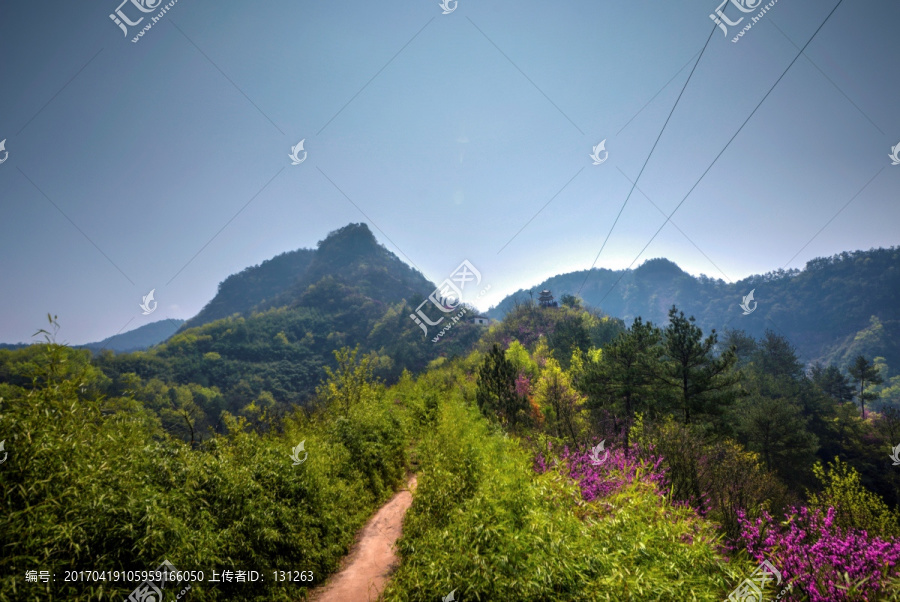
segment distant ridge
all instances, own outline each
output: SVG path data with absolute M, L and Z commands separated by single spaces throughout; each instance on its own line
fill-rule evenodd
M 73 348 L 85 348 L 96 352 L 105 349 L 121 353 L 145 350 L 164 341 L 174 334 L 185 320 L 166 319 L 147 324 L 136 329 L 115 335 L 98 342 L 94 342 L 81 345 L 72 345 Z M 22 343 L 10 344 L 0 343 L 0 349 L 17 349 L 44 342 L 37 339 L 31 343 Z
M 558 299 L 564 294 L 576 294 L 583 285 L 580 295 L 584 302 L 629 323 L 638 316 L 658 324 L 666 323 L 668 309 L 674 304 L 688 315 L 693 315 L 703 330 L 741 329 L 758 338 L 769 328 L 788 337 L 805 361 L 821 360 L 844 364 L 856 353 L 885 357 L 889 366 L 900 366 L 900 309 L 897 299 L 900 288 L 900 249 L 892 247 L 842 253 L 809 261 L 803 269 L 779 270 L 761 275 L 754 275 L 734 283 L 705 276 L 693 277 L 666 258 L 649 259 L 634 270 L 596 269 L 590 272 L 580 271 L 554 276 L 532 287 L 533 292 L 549 288 Z M 517 304 L 529 301 L 528 290 L 521 289 L 507 297 L 487 313 L 490 317 L 500 319 Z M 745 316 L 738 304 L 753 289 L 757 309 Z
M 106 349 L 121 353 L 125 353 L 134 351 L 145 350 L 164 341 L 174 334 L 185 320 L 166 319 L 150 323 L 130 331 L 109 337 L 99 342 L 76 346 L 89 349 L 96 352 Z

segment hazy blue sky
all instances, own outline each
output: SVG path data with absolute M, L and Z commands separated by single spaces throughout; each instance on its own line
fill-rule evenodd
M 28 341 L 50 311 L 59 315 L 62 339 L 72 344 L 96 340 L 163 318 L 189 318 L 203 308 L 226 276 L 288 250 L 309 246 L 350 222 L 366 221 L 381 242 L 437 283 L 468 258 L 492 287 L 481 307 L 554 274 L 590 267 L 665 121 L 711 31 L 712 37 L 597 265 L 617 269 L 629 266 L 665 219 L 648 198 L 667 214 L 679 204 L 836 5 L 832 0 L 780 0 L 736 44 L 730 40 L 755 12 L 725 36 L 709 18 L 719 1 L 459 1 L 454 12 L 443 16 L 438 0 L 414 2 L 224 2 L 180 0 L 135 44 L 130 40 L 156 10 L 125 36 L 109 17 L 121 0 L 40 3 L 0 0 L 0 136 L 9 154 L 0 171 L 0 342 Z M 891 166 L 891 147 L 900 143 L 900 5 L 894 0 L 854 0 L 842 4 L 673 217 L 667 225 L 639 260 L 667 256 L 691 273 L 734 280 L 838 252 L 900 244 L 900 166 Z M 303 138 L 308 159 L 293 167 L 287 154 Z M 595 167 L 588 154 L 604 138 L 609 159 Z M 139 302 L 154 288 L 158 311 L 142 316 Z M 120 10 L 133 21 L 143 14 L 130 1 Z M 733 20 L 745 15 L 729 2 L 724 12 Z M 787 265 L 832 217 L 833 221 Z

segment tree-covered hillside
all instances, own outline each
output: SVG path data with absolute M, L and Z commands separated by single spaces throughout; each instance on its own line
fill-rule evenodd
M 365 297 L 389 304 L 430 294 L 434 287 L 422 274 L 407 265 L 377 242 L 366 224 L 351 224 L 332 232 L 318 244 L 317 249 L 300 249 L 282 254 L 230 276 L 220 284 L 217 294 L 198 314 L 183 325 L 182 331 L 237 314 L 247 317 L 255 311 L 264 311 L 270 308 L 304 306 L 328 310 L 326 293 L 312 294 L 309 290 L 320 282 L 331 283 Z
M 547 288 L 557 296 L 577 293 L 586 304 L 629 322 L 637 316 L 659 323 L 664 322 L 669 307 L 674 304 L 696 318 L 702 329 L 740 329 L 758 338 L 770 328 L 787 337 L 795 345 L 803 361 L 835 361 L 843 365 L 860 352 L 885 357 L 889 365 L 900 366 L 900 308 L 896 301 L 900 288 L 900 248 L 849 252 L 809 261 L 803 270 L 780 270 L 730 283 L 704 276 L 693 277 L 667 259 L 652 259 L 633 270 L 598 269 L 557 275 L 533 287 L 534 292 Z M 488 314 L 499 319 L 516 305 L 529 299 L 528 291 L 523 289 L 506 298 Z M 753 290 L 756 310 L 744 316 L 739 303 Z
M 234 314 L 244 314 L 259 304 L 275 297 L 284 291 L 303 275 L 315 254 L 315 250 L 305 249 L 297 250 L 283 253 L 256 266 L 249 267 L 236 274 L 232 274 L 219 284 L 216 296 L 195 316 L 184 323 L 182 330 L 202 325 L 215 320 L 228 317 Z
M 377 356 L 373 369 L 377 376 L 393 383 L 405 369 L 420 370 L 437 357 L 465 353 L 485 328 L 462 319 L 437 345 L 409 317 L 436 286 L 381 246 L 364 224 L 352 224 L 330 234 L 315 250 L 286 254 L 228 278 L 206 308 L 166 342 L 148 351 L 128 354 L 101 353 L 96 363 L 112 381 L 110 394 L 119 395 L 128 389 L 128 374 L 181 386 L 192 383 L 217 392 L 208 412 L 199 407 L 190 410 L 200 423 L 218 423 L 218 411 L 223 408 L 251 418 L 266 409 L 285 411 L 288 405 L 309 401 L 335 350 L 348 345 Z M 213 319 L 236 309 L 235 315 Z

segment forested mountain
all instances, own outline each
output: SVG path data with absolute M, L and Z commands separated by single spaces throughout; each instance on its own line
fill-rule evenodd
M 696 318 L 699 326 L 706 330 L 738 329 L 760 338 L 768 328 L 788 337 L 804 362 L 819 360 L 844 366 L 858 354 L 885 357 L 889 366 L 900 366 L 900 308 L 896 302 L 900 289 L 900 249 L 892 248 L 845 252 L 829 258 L 819 258 L 809 261 L 803 270 L 777 271 L 749 277 L 734 283 L 686 273 L 671 261 L 659 258 L 648 260 L 634 270 L 599 269 L 561 274 L 548 279 L 531 289 L 534 293 L 549 288 L 557 298 L 564 294 L 578 294 L 585 303 L 630 323 L 637 315 L 656 323 L 665 323 L 668 309 L 674 304 Z M 487 314 L 498 319 L 530 298 L 527 290 L 521 289 L 506 298 Z M 755 297 L 748 307 L 757 309 L 745 316 L 739 305 L 752 290 Z
M 310 570 L 318 583 L 337 570 L 354 534 L 411 470 L 420 480 L 397 547 L 402 559 L 383 600 L 430 599 L 465 582 L 468 597 L 489 600 L 634 600 L 723 600 L 766 557 L 782 573 L 787 601 L 899 602 L 900 576 L 900 376 L 892 376 L 896 316 L 886 297 L 897 288 L 895 251 L 871 251 L 811 262 L 806 270 L 753 278 L 734 285 L 689 276 L 666 260 L 654 260 L 621 275 L 624 290 L 613 304 L 589 302 L 602 288 L 595 284 L 583 299 L 566 293 L 567 274 L 547 282 L 560 302 L 542 305 L 521 297 L 501 321 L 486 328 L 461 319 L 446 338 L 427 335 L 408 317 L 435 286 L 380 245 L 365 226 L 353 223 L 321 240 L 317 249 L 289 253 L 230 277 L 194 324 L 146 351 L 93 353 L 56 343 L 59 324 L 49 315 L 42 343 L 0 352 L 1 491 L 6 492 L 0 530 L 11 533 L 9 553 L 0 562 L 0 602 L 19 601 L 15 579 L 39 558 L 86 570 L 102 558 L 110 568 L 134 567 L 150 558 L 168 558 L 182 571 L 284 562 Z M 308 594 L 274 578 L 252 590 L 192 582 L 192 598 L 257 602 Z M 60 599 L 84 600 L 110 597 L 95 581 L 60 583 Z M 728 314 L 737 287 L 756 287 L 758 308 L 747 316 Z M 785 328 L 833 361 L 806 369 Z M 700 325 L 725 321 L 721 338 Z M 122 599 L 132 586 L 103 583 Z M 615 309 L 629 321 L 608 315 L 596 306 Z
M 434 287 L 422 274 L 407 265 L 377 242 L 365 224 L 351 224 L 332 233 L 318 244 L 318 249 L 300 249 L 282 254 L 230 276 L 220 284 L 217 294 L 198 314 L 183 324 L 182 331 L 237 314 L 247 316 L 252 312 L 287 306 L 296 307 L 301 306 L 314 307 L 326 299 L 309 289 L 318 284 L 352 288 L 354 292 L 382 303 L 393 303 L 430 293 Z
M 663 328 L 637 318 L 628 326 L 564 296 L 559 307 L 519 306 L 481 335 L 471 352 L 440 359 L 387 387 L 374 377 L 383 356 L 339 348 L 309 407 L 267 413 L 271 393 L 245 397 L 236 417 L 214 387 L 110 371 L 112 357 L 144 368 L 179 371 L 212 345 L 197 374 L 178 372 L 179 379 L 224 377 L 210 367 L 223 362 L 253 386 L 294 367 L 270 362 L 272 353 L 298 354 L 282 330 L 266 345 L 279 320 L 329 325 L 329 314 L 289 316 L 303 307 L 221 320 L 176 335 L 160 352 L 98 356 L 54 342 L 60 326 L 51 318 L 42 344 L 0 352 L 0 421 L 3 425 L 0 474 L 6 554 L 0 560 L 0 601 L 126 599 L 138 578 L 77 578 L 25 583 L 23 576 L 38 561 L 76 575 L 95 573 L 99 557 L 108 575 L 168 559 L 177 569 L 171 578 L 192 600 L 252 602 L 319 599 L 314 590 L 338 570 L 360 527 L 414 471 L 419 479 L 396 546 L 400 558 L 382 598 L 386 602 L 430 600 L 465 587 L 464 600 L 634 601 L 783 599 L 787 602 L 898 602 L 900 598 L 900 403 L 896 396 L 877 402 L 872 386 L 880 382 L 870 360 L 860 356 L 846 375 L 833 365 L 805 371 L 789 341 L 769 330 L 760 340 L 731 330 L 724 350 L 688 316 L 672 306 Z M 253 583 L 223 577 L 236 566 L 302 566 L 306 580 L 261 579 Z M 223 574 L 222 580 L 206 580 L 198 572 Z
M 249 267 L 236 274 L 232 274 L 219 284 L 216 296 L 195 316 L 184 323 L 181 331 L 236 314 L 244 314 L 256 306 L 282 293 L 304 274 L 315 254 L 313 249 L 298 249 L 293 251 L 283 253 L 256 266 Z
M 141 378 L 204 388 L 190 393 L 205 400 L 194 414 L 200 425 L 205 422 L 204 414 L 214 421 L 222 408 L 257 416 L 266 409 L 307 401 L 325 374 L 325 366 L 333 365 L 332 352 L 340 348 L 360 346 L 360 352 L 374 354 L 373 372 L 380 378 L 393 382 L 405 369 L 420 370 L 440 355 L 456 355 L 470 348 L 484 327 L 463 320 L 453 326 L 454 335 L 435 345 L 409 317 L 436 286 L 380 245 L 365 224 L 351 224 L 332 233 L 314 249 L 289 252 L 229 277 L 220 285 L 218 294 L 200 313 L 163 344 L 147 352 L 118 355 L 103 353 L 96 359 L 99 366 L 115 381 L 115 392 L 128 390 L 128 372 Z

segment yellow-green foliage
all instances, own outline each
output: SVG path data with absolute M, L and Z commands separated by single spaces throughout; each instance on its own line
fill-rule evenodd
M 529 378 L 533 380 L 537 378 L 538 371 L 538 367 L 536 362 L 532 360 L 526 348 L 517 340 L 513 340 L 505 352 L 506 359 L 513 363 L 516 368 L 517 372 L 526 374 Z
M 563 370 L 555 359 L 551 358 L 546 361 L 535 387 L 535 399 L 544 415 L 544 420 L 549 432 L 560 438 L 567 439 L 572 445 L 576 444 L 585 428 L 581 414 L 584 399 L 572 385 L 569 373 Z
M 665 459 L 666 475 L 670 490 L 675 499 L 690 500 L 695 507 L 702 507 L 706 517 L 720 525 L 725 536 L 733 541 L 740 537 L 739 513 L 743 512 L 752 519 L 758 516 L 763 509 L 777 515 L 788 506 L 789 498 L 785 487 L 770 473 L 766 471 L 757 454 L 746 450 L 730 439 L 705 443 L 695 427 L 686 426 L 668 416 L 665 421 L 647 426 L 643 414 L 637 413 L 635 422 L 631 429 L 632 440 L 646 450 L 651 447 Z M 702 498 L 695 492 L 707 492 Z
M 385 591 L 386 602 L 437 600 L 456 588 L 458 600 L 572 601 L 627 600 L 722 600 L 753 568 L 744 561 L 725 562 L 713 545 L 718 536 L 712 526 L 689 510 L 672 506 L 648 485 L 637 482 L 618 493 L 597 502 L 585 503 L 567 477 L 553 470 L 539 476 L 533 473 L 530 454 L 515 439 L 495 432 L 470 401 L 466 402 L 452 385 L 444 388 L 437 423 L 420 444 L 419 484 L 398 545 L 403 561 Z
M 826 510 L 829 506 L 836 509 L 836 523 L 842 527 L 863 529 L 876 536 L 883 537 L 900 537 L 900 512 L 890 509 L 880 496 L 866 489 L 861 483 L 859 473 L 853 468 L 836 457 L 834 463 L 828 463 L 827 467 L 817 462 L 812 471 L 822 484 L 824 489 L 821 493 L 810 495 L 810 507 Z
M 368 355 L 357 359 L 359 348 L 352 349 L 344 348 L 333 352 L 338 365 L 336 371 L 326 366 L 325 371 L 328 377 L 327 382 L 318 387 L 318 393 L 325 403 L 346 416 L 352 406 L 367 403 L 374 399 L 378 393 L 377 388 L 373 383 L 373 364 L 375 357 Z

